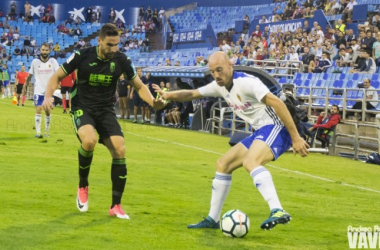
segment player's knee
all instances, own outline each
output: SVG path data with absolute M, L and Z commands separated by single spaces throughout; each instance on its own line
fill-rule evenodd
M 219 158 L 216 163 L 216 168 L 217 172 L 223 173 L 227 173 L 229 172 L 228 168 L 228 164 L 226 164 L 226 162 L 221 158 Z
M 87 136 L 89 137 L 86 137 L 80 140 L 82 141 L 82 145 L 83 149 L 84 149 L 88 151 L 93 151 L 97 142 L 97 138 L 95 137 Z
M 124 158 L 125 156 L 125 145 L 123 144 L 116 146 L 114 149 L 112 154 L 114 158 Z

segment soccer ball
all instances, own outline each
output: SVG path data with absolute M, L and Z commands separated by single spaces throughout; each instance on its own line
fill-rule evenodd
M 229 237 L 236 237 L 240 238 L 245 236 L 248 233 L 250 225 L 250 221 L 247 215 L 243 212 L 239 210 L 230 210 L 223 215 L 221 221 L 221 225 L 220 227 L 224 235 L 228 236 Z

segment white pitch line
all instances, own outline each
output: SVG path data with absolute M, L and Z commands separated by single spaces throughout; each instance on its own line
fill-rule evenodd
M 342 183 L 337 183 L 337 181 L 314 175 L 297 171 L 287 169 L 275 166 L 271 164 L 266 164 L 266 165 L 276 169 L 282 170 L 288 172 L 294 173 L 300 175 L 306 176 L 312 178 L 328 182 L 339 184 L 350 187 L 380 194 L 380 191 L 372 189 L 346 183 L 340 182 Z M 207 152 L 219 155 L 223 155 L 223 153 L 213 151 L 193 146 L 185 144 L 174 142 L 159 139 L 145 136 L 129 132 L 124 132 L 124 133 L 140 137 L 143 137 L 154 140 L 159 141 L 165 142 L 177 145 L 194 149 L 205 152 Z

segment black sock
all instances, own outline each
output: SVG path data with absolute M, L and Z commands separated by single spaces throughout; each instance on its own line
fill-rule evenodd
M 88 177 L 92 160 L 93 156 L 93 151 L 87 151 L 80 147 L 78 151 L 79 167 L 79 187 L 82 188 L 88 186 Z
M 127 177 L 127 173 L 126 162 L 125 158 L 120 158 L 122 159 L 113 159 L 112 164 L 111 172 L 112 188 L 112 207 L 117 204 L 121 204 L 121 199 L 123 194 L 126 182 Z

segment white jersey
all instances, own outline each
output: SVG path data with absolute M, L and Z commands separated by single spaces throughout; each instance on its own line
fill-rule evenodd
M 35 77 L 34 90 L 34 95 L 45 95 L 46 90 L 48 82 L 51 76 L 58 70 L 59 66 L 57 61 L 53 58 L 49 58 L 46 62 L 43 62 L 39 59 L 34 59 L 32 62 L 29 72 L 31 74 Z
M 224 87 L 221 87 L 214 81 L 207 85 L 198 89 L 201 95 L 204 96 L 223 97 L 228 104 L 238 116 L 250 124 L 256 130 L 266 125 L 272 124 L 284 126 L 272 108 L 261 102 L 261 101 L 270 91 L 260 79 L 242 72 L 233 72 L 233 86 L 230 92 Z

